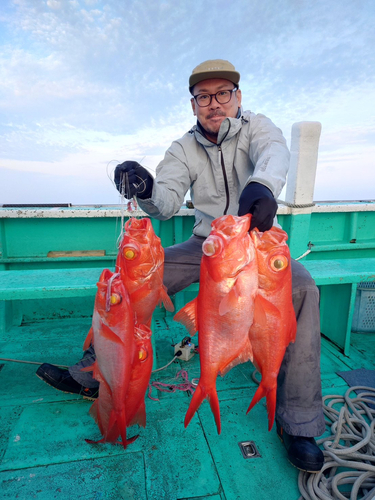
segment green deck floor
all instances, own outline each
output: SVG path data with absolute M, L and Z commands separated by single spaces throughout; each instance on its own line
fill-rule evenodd
M 297 484 L 298 471 L 289 464 L 275 430 L 267 432 L 267 412 L 262 401 L 246 416 L 246 411 L 257 386 L 251 379 L 252 365 L 248 363 L 234 368 L 225 378 L 217 380 L 222 420 L 222 434 L 218 436 L 208 403 L 204 402 L 188 428 L 184 429 L 183 422 L 190 398 L 187 392 L 166 393 L 152 392 L 160 401 L 147 400 L 147 427 L 140 430 L 140 438 L 126 449 L 108 444 L 92 445 L 85 443 L 85 438 L 100 439 L 100 433 L 88 413 L 91 402 L 55 390 L 35 377 L 36 365 L 0 361 L 0 398 L 1 402 L 0 425 L 0 497 L 6 499 L 50 499 L 203 500 L 265 499 L 296 500 L 299 496 Z M 81 347 L 90 324 L 89 318 L 36 323 L 14 328 L 0 339 L 0 357 L 72 365 L 81 355 Z M 348 387 L 335 372 L 358 368 L 375 368 L 375 335 L 353 334 L 350 359 L 341 355 L 333 345 L 322 339 L 322 377 L 324 394 L 341 393 Z M 159 319 L 155 333 L 158 366 L 164 366 L 173 356 L 172 344 L 181 340 L 186 334 L 184 328 L 170 320 Z M 174 363 L 167 369 L 154 375 L 152 379 L 170 383 L 181 368 L 187 370 L 190 379 L 199 376 L 199 359 L 196 355 L 191 361 Z M 261 458 L 243 459 L 237 442 L 255 440 L 261 454 Z M 135 428 L 128 431 L 130 436 L 139 431 Z

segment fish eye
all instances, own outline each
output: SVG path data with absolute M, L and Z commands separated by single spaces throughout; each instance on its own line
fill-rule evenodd
M 110 295 L 110 301 L 111 305 L 116 305 L 120 303 L 121 303 L 122 299 L 121 295 L 114 293 Z
M 270 265 L 272 269 L 273 270 L 277 272 L 283 270 L 288 266 L 289 262 L 287 257 L 283 255 L 277 255 L 270 258 Z
M 123 256 L 124 256 L 126 260 L 133 260 L 137 257 L 138 253 L 134 248 L 129 247 L 125 247 L 123 250 Z
M 138 357 L 140 361 L 142 361 L 146 360 L 148 356 L 148 353 L 146 348 L 142 348 L 139 350 Z

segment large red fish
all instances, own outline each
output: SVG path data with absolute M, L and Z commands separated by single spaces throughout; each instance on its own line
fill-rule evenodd
M 128 292 L 135 316 L 135 320 L 138 325 L 143 324 L 150 327 L 153 312 L 156 306 L 163 303 L 168 312 L 174 310 L 172 303 L 163 284 L 164 252 L 160 239 L 155 233 L 149 218 L 130 218 L 125 225 L 125 231 L 120 246 L 116 263 L 116 271 L 120 273 L 125 287 Z
M 160 239 L 155 233 L 149 218 L 130 218 L 125 224 L 125 230 L 119 248 L 116 264 L 116 272 L 120 273 L 122 280 L 127 291 L 134 314 L 135 324 L 151 326 L 152 315 L 156 306 L 163 304 L 168 311 L 173 311 L 174 307 L 163 283 L 164 259 L 164 251 Z M 93 342 L 91 328 L 83 345 L 85 351 Z
M 210 234 L 203 244 L 203 255 L 201 265 L 199 293 L 196 299 L 189 303 L 175 315 L 174 319 L 184 324 L 192 335 L 198 330 L 199 334 L 200 364 L 201 370 L 199 382 L 191 401 L 185 419 L 185 428 L 204 399 L 208 398 L 214 417 L 219 435 L 221 428 L 219 403 L 216 388 L 216 379 L 219 373 L 223 375 L 235 365 L 252 359 L 252 351 L 248 333 L 253 320 L 254 299 L 258 286 L 256 255 L 253 242 L 248 234 L 251 216 L 238 217 L 227 215 L 214 220 Z
M 247 413 L 262 398 L 266 395 L 269 426 L 270 431 L 274 422 L 276 404 L 277 378 L 286 349 L 290 342 L 294 342 L 296 334 L 296 320 L 292 302 L 292 284 L 291 261 L 289 249 L 286 243 L 287 235 L 284 231 L 276 227 L 272 227 L 268 232 L 260 233 L 255 230 L 250 233 L 255 243 L 258 263 L 259 279 L 259 288 L 255 303 L 254 322 L 250 329 L 249 336 L 253 351 L 254 358 L 253 363 L 262 376 L 261 382 L 252 400 Z
M 133 412 L 126 403 L 126 396 L 128 392 L 132 371 L 137 364 L 138 351 L 136 343 L 134 317 L 129 298 L 126 290 L 119 274 L 105 269 L 102 273 L 99 281 L 95 303 L 92 324 L 93 337 L 96 353 L 96 360 L 93 366 L 85 369 L 86 371 L 93 370 L 93 377 L 100 382 L 98 399 L 94 402 L 90 411 L 96 421 L 103 436 L 99 442 L 116 442 L 121 437 L 124 448 L 139 436 L 127 440 L 126 431 L 129 421 L 128 415 Z

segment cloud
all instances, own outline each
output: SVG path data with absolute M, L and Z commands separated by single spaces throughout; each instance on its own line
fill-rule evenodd
M 323 126 L 320 148 L 317 189 L 332 181 L 338 165 L 347 172 L 330 189 L 340 198 L 347 187 L 356 193 L 367 192 L 368 187 L 349 180 L 352 171 L 375 180 L 370 168 L 370 159 L 374 141 L 374 122 L 370 104 L 375 101 L 374 11 L 369 3 L 347 0 L 317 1 L 312 4 L 295 0 L 262 2 L 184 2 L 119 2 L 115 0 L 47 0 L 5 0 L 0 20 L 2 28 L 0 60 L 0 135 L 1 166 L 8 171 L 26 172 L 45 175 L 44 185 L 59 176 L 59 189 L 66 182 L 66 189 L 88 177 L 99 184 L 109 160 L 142 159 L 153 170 L 170 143 L 188 130 L 194 122 L 190 107 L 187 82 L 191 69 L 204 59 L 222 58 L 231 60 L 240 71 L 244 107 L 267 115 L 282 129 L 289 143 L 291 126 L 295 121 L 318 120 Z

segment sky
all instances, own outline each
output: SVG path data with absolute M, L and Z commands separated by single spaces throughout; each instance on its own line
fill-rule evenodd
M 199 0 L 195 2 L 181 0 L 0 0 L 0 204 L 63 203 L 98 205 L 119 203 L 120 197 L 113 185 L 112 176 L 116 164 L 128 160 L 136 160 L 153 172 L 172 141 L 179 138 L 195 124 L 188 88 L 188 79 L 194 67 L 206 59 L 225 59 L 232 62 L 241 75 L 242 104 L 245 109 L 268 116 L 282 130 L 289 146 L 292 124 L 303 121 L 318 121 L 322 124 L 314 200 L 375 200 L 375 2 L 371 0 Z

